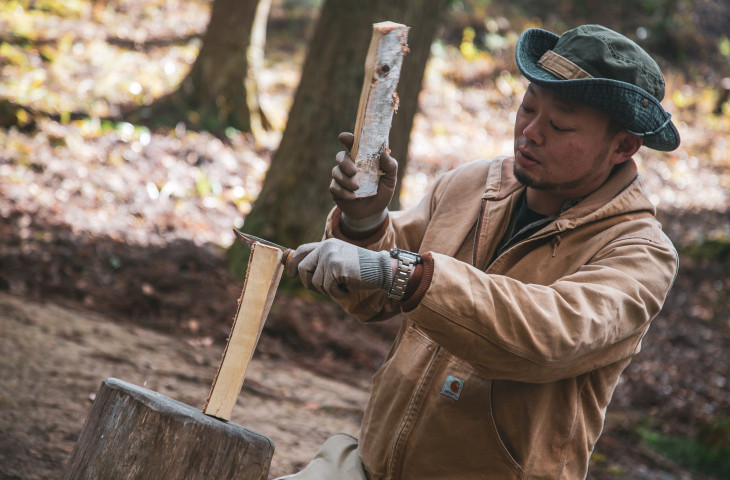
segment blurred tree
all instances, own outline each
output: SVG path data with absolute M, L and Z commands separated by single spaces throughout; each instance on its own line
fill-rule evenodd
M 656 58 L 661 63 L 673 63 L 686 73 L 688 78 L 702 76 L 709 82 L 715 82 L 730 74 L 730 62 L 722 51 L 723 41 L 730 29 L 730 0 L 615 0 L 608 2 L 590 2 L 574 0 L 512 0 L 508 2 L 497 2 L 490 0 L 452 0 L 460 14 L 460 27 L 472 26 L 476 32 L 475 45 L 485 37 L 484 14 L 493 18 L 506 17 L 518 32 L 527 27 L 537 26 L 559 33 L 585 23 L 599 23 L 622 33 L 636 41 Z
M 191 69 L 176 90 L 128 116 L 140 120 L 149 119 L 158 124 L 176 124 L 182 119 L 192 128 L 200 128 L 220 134 L 229 126 L 244 132 L 251 132 L 268 125 L 259 107 L 255 76 L 261 60 L 267 18 L 271 0 L 214 0 L 208 25 L 202 40 L 202 47 Z
M 364 72 L 364 63 L 371 37 L 373 23 L 388 20 L 410 26 L 408 43 L 411 51 L 404 59 L 398 90 L 400 101 L 398 113 L 394 116 L 390 139 L 391 154 L 400 161 L 399 176 L 406 169 L 408 142 L 431 44 L 439 28 L 439 22 L 447 0 L 325 0 L 303 67 L 301 81 L 296 93 L 282 140 L 273 158 L 259 196 L 245 222 L 245 231 L 292 247 L 321 237 L 324 221 L 333 204 L 328 191 L 335 154 L 343 148 L 336 139 L 340 131 L 353 131 Z M 231 248 L 231 267 L 233 272 L 243 272 L 248 253 L 237 244 Z

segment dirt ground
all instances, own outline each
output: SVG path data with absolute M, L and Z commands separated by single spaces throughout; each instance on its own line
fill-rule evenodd
M 69 122 L 42 116 L 29 128 L 0 127 L 0 480 L 60 478 L 102 380 L 113 376 L 199 408 L 204 404 L 223 350 L 243 282 L 228 272 L 225 249 L 233 240 L 230 228 L 250 210 L 278 137 L 275 131 L 260 144 L 243 135 L 221 140 L 204 132 L 143 130 L 122 122 L 106 127 L 93 117 Z M 705 84 L 681 84 L 677 76 L 668 76 L 668 104 L 681 131 L 682 148 L 663 156 L 642 149 L 636 157 L 669 237 L 682 249 L 680 273 L 663 310 L 643 342 L 643 350 L 624 373 L 609 410 L 605 431 L 592 458 L 590 480 L 642 479 L 651 480 L 713 479 L 652 452 L 638 437 L 637 425 L 666 434 L 724 442 L 730 432 L 714 429 L 730 419 L 730 253 L 721 241 L 730 235 L 730 158 L 727 146 L 730 116 L 711 116 L 713 97 Z M 269 477 L 291 473 L 304 465 L 328 436 L 339 431 L 356 434 L 372 376 L 386 354 L 398 326 L 394 320 L 382 325 L 361 325 L 324 298 L 281 285 L 231 420 L 270 437 L 277 446 Z M 115 10 L 115 2 L 97 2 L 103 10 L 97 15 L 57 22 L 33 16 L 42 38 L 15 53 L 22 59 L 0 63 L 0 95 L 39 111 L 81 111 L 105 115 L 132 101 L 130 78 L 139 97 L 152 97 L 176 84 L 195 57 L 197 36 L 203 31 L 209 2 L 141 2 L 130 0 Z M 510 119 L 526 84 L 502 69 L 507 60 L 469 62 L 437 45 L 425 79 L 411 142 L 411 158 L 404 183 L 403 205 L 412 203 L 436 174 L 466 161 L 511 151 Z M 287 53 L 284 60 L 270 62 L 262 76 L 263 105 L 282 128 L 299 72 Z M 3 29 L 25 24 L 14 17 L 0 22 Z M 688 247 L 704 244 L 706 249 L 690 257 Z M 283 13 L 275 1 L 273 17 Z
M 6 216 L 0 224 L 0 266 L 18 272 L 12 282 L 25 282 L 27 295 L 0 293 L 0 479 L 33 479 L 59 478 L 103 379 L 114 377 L 139 385 L 201 409 L 216 371 L 241 283 L 225 273 L 225 259 L 202 248 L 177 244 L 175 248 L 134 250 L 120 244 L 119 263 L 149 265 L 154 271 L 121 267 L 114 276 L 117 285 L 142 281 L 150 286 L 114 300 L 102 277 L 79 298 L 79 279 L 72 275 L 56 285 L 58 292 L 39 295 L 44 279 L 63 272 L 63 257 L 55 254 L 50 261 L 39 261 L 41 248 L 64 252 L 84 263 L 88 275 L 93 275 L 112 247 L 99 240 L 93 246 L 63 238 L 59 230 L 34 224 L 37 241 L 21 242 L 15 226 L 21 222 L 19 214 Z M 277 446 L 269 478 L 295 471 L 309 460 L 319 446 L 331 433 L 344 432 L 356 435 L 368 393 L 369 378 L 386 352 L 397 325 L 363 326 L 321 298 L 301 293 L 293 296 L 284 291 L 278 295 L 231 420 L 270 437 Z M 684 268 L 662 314 L 646 337 L 644 349 L 624 375 L 608 415 L 606 431 L 595 452 L 589 479 L 668 479 L 713 478 L 688 471 L 642 445 L 635 432 L 636 423 L 644 421 L 666 432 L 695 434 L 704 418 L 728 412 L 730 394 L 726 384 L 729 363 L 727 305 L 707 295 L 730 286 L 721 265 L 684 259 Z M 200 324 L 194 333 L 172 322 L 174 308 L 206 311 L 222 321 Z M 153 290 L 160 305 L 168 305 L 157 317 L 135 313 L 147 309 Z M 166 276 L 186 277 L 177 290 L 165 288 L 162 265 Z M 724 323 L 702 321 L 709 318 L 725 318 Z
M 197 344 L 137 326 L 112 322 L 100 315 L 0 294 L 0 343 L 2 347 L 0 411 L 2 430 L 0 437 L 0 477 L 6 479 L 34 479 L 59 478 L 79 434 L 101 381 L 111 376 L 141 386 L 201 409 L 207 395 L 222 351 L 220 344 Z M 273 476 L 289 473 L 304 463 L 329 434 L 339 431 L 356 434 L 367 392 L 366 382 L 341 382 L 315 373 L 292 362 L 266 358 L 258 355 L 250 366 L 244 388 L 231 421 L 268 436 L 275 442 L 277 448 L 271 469 Z

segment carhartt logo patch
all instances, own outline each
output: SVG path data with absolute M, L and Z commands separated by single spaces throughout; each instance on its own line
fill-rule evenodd
M 464 381 L 452 375 L 448 375 L 442 387 L 441 394 L 458 401 L 464 385 Z

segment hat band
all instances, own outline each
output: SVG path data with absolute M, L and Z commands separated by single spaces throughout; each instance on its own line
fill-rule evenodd
M 557 77 L 564 80 L 588 78 L 594 78 L 590 74 L 574 63 L 566 58 L 558 54 L 551 50 L 549 50 L 538 60 L 537 65 Z
M 660 133 L 670 124 L 672 116 L 670 113 L 666 113 L 667 116 L 665 120 L 659 127 L 652 131 L 644 132 L 637 132 L 630 130 L 628 130 L 631 134 L 642 137 L 648 137 L 657 135 Z

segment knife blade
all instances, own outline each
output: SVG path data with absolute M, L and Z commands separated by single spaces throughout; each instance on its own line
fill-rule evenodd
M 258 243 L 279 249 L 283 252 L 281 262 L 285 267 L 294 252 L 294 250 L 290 248 L 284 247 L 273 242 L 233 229 L 234 232 L 237 238 L 249 248 L 252 248 L 254 243 L 258 242 Z

